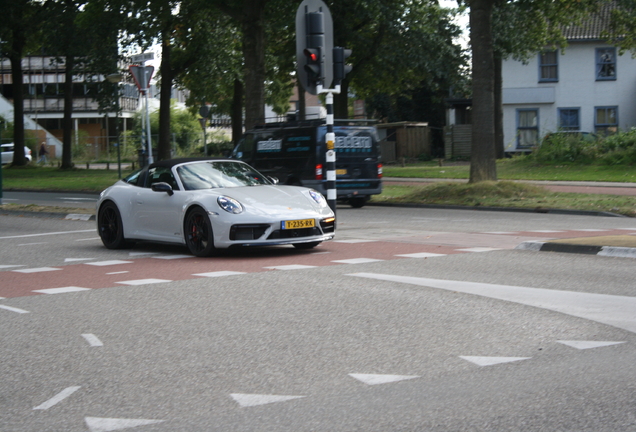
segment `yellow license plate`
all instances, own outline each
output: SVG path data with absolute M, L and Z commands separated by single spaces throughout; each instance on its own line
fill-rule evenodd
M 294 229 L 311 228 L 315 227 L 315 220 L 313 219 L 306 219 L 302 220 L 298 220 L 284 221 L 282 223 L 282 229 Z
M 337 169 L 336 171 L 336 175 L 345 175 L 347 174 L 347 170 L 345 169 Z

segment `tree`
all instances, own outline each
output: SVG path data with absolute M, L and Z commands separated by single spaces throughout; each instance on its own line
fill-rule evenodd
M 40 35 L 37 24 L 41 18 L 42 3 L 31 0 L 0 0 L 0 9 L 3 14 L 3 23 L 0 27 L 0 44 L 2 51 L 2 55 L 7 57 L 11 64 L 11 69 L 14 112 L 14 157 L 12 165 L 21 166 L 28 164 L 24 151 L 25 136 L 24 127 L 24 108 L 22 59 L 29 48 L 35 46 Z

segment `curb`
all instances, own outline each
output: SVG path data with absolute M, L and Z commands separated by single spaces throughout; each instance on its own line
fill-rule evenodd
M 394 207 L 417 208 L 445 209 L 458 210 L 496 211 L 503 212 L 533 213 L 550 214 L 578 215 L 585 216 L 620 217 L 629 217 L 627 216 L 610 212 L 560 209 L 538 208 L 533 209 L 525 208 L 506 207 L 468 206 L 438 205 L 434 204 L 394 203 L 378 203 L 368 202 L 366 206 Z
M 514 248 L 517 250 L 525 250 L 547 252 L 571 253 L 593 255 L 612 257 L 629 258 L 636 258 L 636 248 L 628 247 L 606 246 L 582 245 L 563 243 L 540 242 L 534 241 L 526 241 Z
M 21 217 L 42 218 L 59 219 L 68 220 L 91 221 L 95 221 L 97 217 L 93 214 L 80 214 L 70 213 L 48 212 L 36 212 L 24 211 L 4 210 L 0 210 L 0 215 L 7 215 Z

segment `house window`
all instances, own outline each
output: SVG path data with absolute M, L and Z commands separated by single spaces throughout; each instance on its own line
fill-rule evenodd
M 550 51 L 539 54 L 539 82 L 554 82 L 558 81 L 558 54 L 557 50 L 553 50 L 555 51 Z
M 611 134 L 617 132 L 618 128 L 618 107 L 595 107 L 595 132 L 601 134 Z
M 560 130 L 569 131 L 576 131 L 580 130 L 580 108 L 558 108 L 558 126 Z
M 596 80 L 616 80 L 616 48 L 597 48 L 596 51 Z
M 538 109 L 517 109 L 517 148 L 529 148 L 538 145 L 539 130 L 538 127 Z

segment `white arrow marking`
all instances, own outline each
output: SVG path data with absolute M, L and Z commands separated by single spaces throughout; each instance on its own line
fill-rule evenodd
M 419 376 L 392 375 L 383 374 L 350 374 L 348 375 L 366 384 L 371 385 L 375 385 L 395 382 L 412 379 L 419 378 Z
M 460 358 L 481 366 L 488 366 L 492 365 L 512 362 L 530 359 L 532 357 L 490 357 L 468 356 L 460 356 Z
M 91 432 L 106 432 L 126 429 L 141 426 L 160 423 L 166 420 L 131 419 L 103 418 L 87 417 L 85 419 L 86 424 Z
M 295 396 L 273 395 L 251 394 L 231 394 L 230 396 L 242 407 L 248 407 L 280 402 L 301 398 L 303 398 L 306 396 Z
M 53 406 L 57 404 L 68 397 L 80 388 L 80 386 L 72 386 L 74 387 L 69 387 L 65 389 L 52 398 L 38 406 L 34 407 L 33 410 L 47 410 Z
M 613 342 L 615 341 L 570 341 L 560 340 L 556 342 L 581 350 L 602 347 L 610 346 L 625 343 L 625 341 Z
M 422 278 L 370 273 L 357 273 L 348 275 L 367 278 L 447 290 L 513 302 L 526 305 L 554 311 L 617 327 L 631 332 L 636 333 L 636 297 L 599 294 L 536 288 L 458 281 Z

